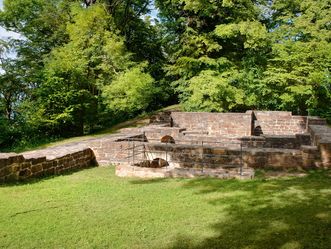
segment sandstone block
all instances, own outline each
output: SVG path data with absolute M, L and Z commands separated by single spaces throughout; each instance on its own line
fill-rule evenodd
M 43 170 L 43 168 L 42 163 L 38 163 L 40 164 L 32 165 L 31 167 L 31 171 L 34 175 L 36 172 L 39 172 Z

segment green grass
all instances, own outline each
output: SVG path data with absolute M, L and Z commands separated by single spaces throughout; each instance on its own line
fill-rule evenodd
M 230 248 L 241 249 L 259 248 L 263 249 L 274 248 L 289 249 L 308 248 L 331 249 L 331 180 L 330 171 L 311 172 L 306 177 L 294 178 L 282 178 L 269 180 L 261 179 L 246 181 L 207 179 L 171 179 L 151 180 L 125 179 L 114 176 L 114 168 L 93 168 L 84 171 L 28 183 L 15 185 L 0 185 L 0 248 L 172 248 Z

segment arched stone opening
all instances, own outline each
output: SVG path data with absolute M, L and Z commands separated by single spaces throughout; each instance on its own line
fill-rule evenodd
M 138 163 L 133 166 L 136 166 L 146 168 L 161 168 L 169 166 L 169 163 L 165 160 L 161 158 L 156 158 L 152 160 L 146 160 Z
M 255 127 L 253 131 L 253 135 L 255 136 L 259 136 L 263 135 L 263 133 L 262 129 L 260 125 L 259 125 Z
M 161 143 L 168 143 L 175 144 L 175 141 L 173 137 L 169 135 L 165 135 L 167 136 L 163 136 L 161 139 Z

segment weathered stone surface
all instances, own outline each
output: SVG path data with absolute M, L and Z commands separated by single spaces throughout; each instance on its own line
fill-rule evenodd
M 139 128 L 133 128 L 123 129 L 120 133 L 55 147 L 20 154 L 10 153 L 0 153 L 0 181 L 28 179 L 27 178 L 52 174 L 60 174 L 69 170 L 85 168 L 94 165 L 110 165 L 116 163 L 140 163 L 139 167 L 126 169 L 127 172 L 136 172 L 143 176 L 147 173 L 143 169 L 148 168 L 155 174 L 171 176 L 166 174 L 158 168 L 151 168 L 151 164 L 174 169 L 171 174 L 175 176 L 199 176 L 201 172 L 209 172 L 207 176 L 224 177 L 230 174 L 226 170 L 273 167 L 280 168 L 298 168 L 331 167 L 331 128 L 327 126 L 323 118 L 295 116 L 288 112 L 273 112 L 249 111 L 245 113 L 184 113 L 176 112 L 168 113 L 166 118 L 156 118 L 154 124 Z M 161 141 L 164 136 L 173 138 L 177 144 L 162 144 Z M 260 136 L 253 136 L 258 129 Z
M 21 155 L 13 154 L 0 154 L 0 160 L 1 164 L 0 171 L 0 181 L 24 180 L 33 177 L 39 177 L 52 174 L 57 174 L 68 170 L 84 168 L 95 165 L 95 157 L 92 150 L 82 145 L 74 146 L 76 145 L 70 145 L 72 146 L 57 147 L 44 150 L 34 151 L 28 152 Z
M 31 167 L 31 171 L 34 175 L 34 173 L 39 172 L 43 170 L 42 164 L 41 163 L 39 164 L 34 165 Z
M 32 175 L 31 169 L 27 168 L 20 170 L 18 176 L 19 178 L 23 179 L 27 178 Z
M 193 130 L 195 131 L 199 130 L 207 132 L 211 135 L 227 135 L 246 136 L 251 135 L 251 123 L 252 115 L 249 113 L 192 113 L 176 112 L 172 112 L 171 116 L 173 120 L 173 125 L 176 126 L 187 129 L 187 131 Z
M 9 175 L 13 173 L 12 167 L 11 165 L 7 165 L 7 166 L 0 169 L 0 177 L 7 177 L 5 176 Z
M 290 135 L 300 133 L 305 133 L 307 126 L 307 117 L 299 116 L 292 116 L 291 112 L 267 111 L 254 111 L 255 120 L 254 123 L 254 127 L 260 127 L 260 134 L 269 135 Z
M 205 170 L 190 168 L 143 168 L 139 167 L 131 166 L 127 164 L 116 165 L 116 175 L 122 177 L 129 177 L 152 178 L 162 178 L 171 177 L 175 178 L 180 177 L 180 178 L 184 177 L 188 178 L 197 177 L 214 177 L 224 179 L 231 179 L 235 178 L 240 179 L 252 179 L 254 176 L 254 170 L 250 169 L 244 169 L 241 173 L 238 169 L 234 170 L 214 169 L 203 169 Z
M 311 125 L 310 124 L 309 129 L 312 135 L 312 140 L 314 144 L 318 147 L 320 153 L 321 165 L 325 167 L 331 167 L 331 128 L 327 126 L 319 125 Z

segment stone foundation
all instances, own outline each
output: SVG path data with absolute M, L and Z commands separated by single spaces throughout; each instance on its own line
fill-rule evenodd
M 326 120 L 316 117 L 294 116 L 288 112 L 247 111 L 246 113 L 192 113 L 168 112 L 153 116 L 150 125 L 140 128 L 132 128 L 122 129 L 120 133 L 77 143 L 36 151 L 19 154 L 0 154 L 0 183 L 12 180 L 21 180 L 48 175 L 60 174 L 66 171 L 85 168 L 97 164 L 103 166 L 118 164 L 116 173 L 120 176 L 171 177 L 211 176 L 222 178 L 237 176 L 242 177 L 238 172 L 249 172 L 255 168 L 275 168 L 279 169 L 331 167 L 331 128 L 327 126 Z M 140 164 L 146 160 L 152 162 L 156 159 L 165 160 L 169 166 L 165 168 L 146 168 L 131 166 Z
M 321 166 L 319 151 L 316 146 L 303 146 L 299 149 L 265 148 L 254 148 L 232 149 L 221 147 L 203 147 L 191 145 L 175 145 L 153 144 L 145 144 L 145 151 L 139 160 L 152 160 L 155 158 L 160 158 L 168 162 L 171 167 L 181 168 L 206 169 L 235 168 L 263 168 L 286 169 L 290 168 L 301 169 L 315 168 Z

